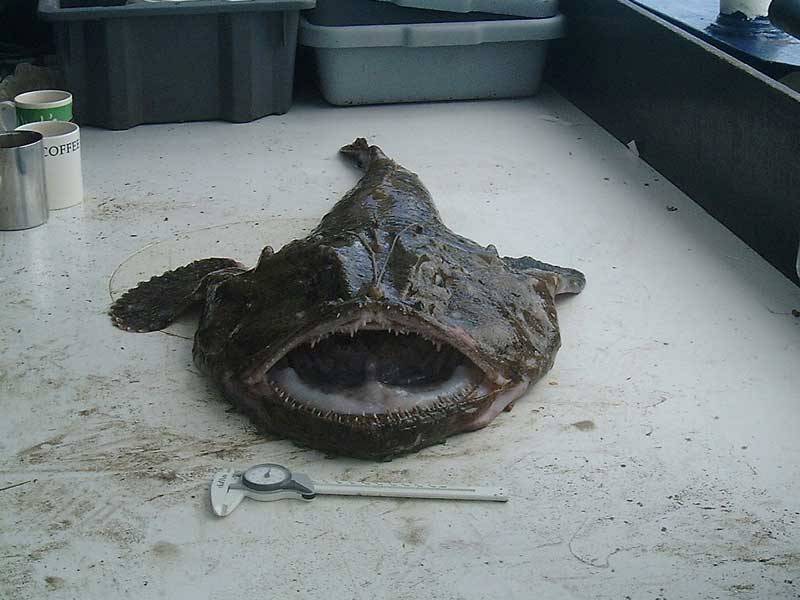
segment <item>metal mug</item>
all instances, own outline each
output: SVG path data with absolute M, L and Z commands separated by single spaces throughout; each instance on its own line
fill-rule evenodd
M 798 237 L 798 251 L 796 260 L 796 264 L 795 266 L 798 279 L 799 281 L 800 279 L 800 234 Z
M 0 133 L 0 230 L 18 230 L 36 227 L 46 222 L 48 217 L 43 148 L 43 137 L 40 133 L 32 131 L 16 131 L 7 133 Z

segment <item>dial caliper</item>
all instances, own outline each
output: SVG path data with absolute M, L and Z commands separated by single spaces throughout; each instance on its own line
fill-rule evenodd
M 438 485 L 425 485 L 342 482 L 328 483 L 314 482 L 305 474 L 292 472 L 284 466 L 267 463 L 253 466 L 242 471 L 231 469 L 217 473 L 212 479 L 210 489 L 212 511 L 219 516 L 228 516 L 246 497 L 258 501 L 271 501 L 283 499 L 297 499 L 309 501 L 320 495 L 360 496 L 404 498 L 507 502 L 508 498 L 503 488 L 471 487 L 450 487 Z

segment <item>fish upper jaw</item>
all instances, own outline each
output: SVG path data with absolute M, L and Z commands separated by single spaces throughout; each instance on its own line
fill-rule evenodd
M 504 387 L 513 380 L 488 359 L 468 332 L 462 328 L 445 325 L 420 313 L 412 307 L 386 302 L 357 300 L 326 308 L 327 316 L 310 317 L 305 314 L 299 315 L 301 323 L 296 332 L 289 334 L 283 342 L 272 344 L 254 357 L 250 367 L 239 376 L 246 385 L 261 381 L 272 368 L 295 349 L 306 346 L 313 350 L 320 344 L 333 336 L 340 336 L 354 338 L 361 332 L 383 332 L 395 336 L 418 336 L 427 340 L 438 350 L 449 347 L 462 354 L 482 372 L 488 385 L 494 388 Z

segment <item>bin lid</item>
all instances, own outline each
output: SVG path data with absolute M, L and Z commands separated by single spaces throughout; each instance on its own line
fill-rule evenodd
M 558 14 L 558 0 L 376 0 L 383 2 L 389 2 L 398 6 L 431 10 L 463 13 L 470 12 L 477 12 L 509 15 L 532 18 L 547 18 Z
M 251 13 L 264 12 L 287 12 L 313 8 L 317 0 L 214 0 L 170 1 L 84 0 L 38 0 L 38 15 L 44 20 L 57 22 L 66 21 L 81 21 L 111 18 L 125 18 L 175 15 L 182 16 L 208 14 L 221 14 L 245 12 Z

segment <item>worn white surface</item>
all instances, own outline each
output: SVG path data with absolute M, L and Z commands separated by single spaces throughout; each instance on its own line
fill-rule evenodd
M 0 492 L 0 596 L 4 598 L 188 598 L 225 597 L 374 599 L 599 598 L 797 598 L 800 591 L 800 321 L 789 313 L 800 306 L 800 291 L 677 190 L 562 98 L 549 91 L 531 100 L 335 109 L 312 102 L 297 103 L 290 113 L 243 125 L 212 123 L 139 127 L 126 132 L 84 131 L 87 202 L 54 214 L 46 226 L 25 232 L 0 233 L 0 394 L 0 487 L 23 483 Z M 336 155 L 337 148 L 358 135 L 367 136 L 398 161 L 421 174 L 451 228 L 510 255 L 525 254 L 584 270 L 589 282 L 583 294 L 558 304 L 564 342 L 554 369 L 529 395 L 487 428 L 386 464 L 328 458 L 285 441 L 261 439 L 191 364 L 191 323 L 177 324 L 169 334 L 129 334 L 113 328 L 105 315 L 113 290 L 192 258 L 232 253 L 250 263 L 263 243 L 280 244 L 312 226 L 356 180 L 357 172 Z M 275 461 L 324 479 L 501 484 L 514 496 L 507 505 L 322 498 L 311 503 L 246 503 L 227 519 L 214 518 L 207 507 L 206 480 L 219 467 Z

